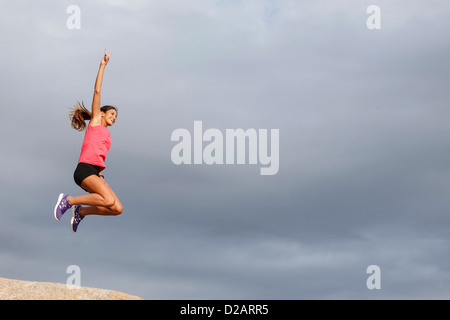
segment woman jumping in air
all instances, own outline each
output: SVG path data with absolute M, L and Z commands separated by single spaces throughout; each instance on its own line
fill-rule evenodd
M 83 104 L 78 103 L 72 110 L 69 115 L 72 127 L 79 131 L 86 129 L 85 135 L 77 167 L 74 172 L 74 179 L 77 185 L 78 185 L 90 194 L 88 194 L 76 197 L 72 197 L 67 194 L 61 193 L 54 208 L 54 218 L 59 221 L 64 213 L 70 208 L 72 213 L 71 226 L 73 232 L 76 232 L 79 224 L 87 215 L 118 215 L 122 213 L 123 209 L 122 205 L 115 193 L 106 182 L 101 172 L 105 169 L 105 161 L 107 153 L 111 145 L 110 133 L 107 127 L 115 123 L 117 116 L 117 109 L 112 106 L 100 106 L 101 89 L 104 71 L 112 53 L 108 54 L 105 48 L 105 54 L 101 61 L 96 79 L 91 113 L 86 109 Z M 86 126 L 85 120 L 89 120 L 89 124 Z

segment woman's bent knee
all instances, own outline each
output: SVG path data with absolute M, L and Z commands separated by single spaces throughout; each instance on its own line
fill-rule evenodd
M 121 204 L 117 204 L 115 205 L 114 205 L 111 209 L 114 215 L 118 215 L 122 214 L 123 210 L 123 206 Z
M 112 196 L 106 196 L 108 197 L 104 197 L 104 206 L 107 207 L 113 207 L 115 204 L 115 198 Z

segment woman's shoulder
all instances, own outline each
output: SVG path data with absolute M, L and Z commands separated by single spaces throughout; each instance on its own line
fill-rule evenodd
M 101 125 L 101 117 L 94 117 L 89 121 L 89 125 L 92 127 L 95 127 Z
M 88 130 L 91 131 L 105 131 L 109 132 L 108 128 L 101 124 L 95 125 L 94 125 L 90 123 L 89 123 L 87 127 Z

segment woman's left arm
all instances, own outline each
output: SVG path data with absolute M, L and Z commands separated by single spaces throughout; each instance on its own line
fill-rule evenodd
M 95 83 L 93 100 L 92 103 L 92 115 L 91 124 L 96 125 L 100 123 L 101 115 L 100 106 L 101 102 L 101 90 L 104 71 L 107 64 L 110 58 L 111 54 L 111 53 L 107 54 L 106 48 L 104 56 L 101 61 L 96 79 Z

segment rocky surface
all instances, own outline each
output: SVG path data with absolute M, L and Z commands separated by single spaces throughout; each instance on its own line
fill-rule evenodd
M 116 291 L 104 289 L 90 288 L 88 287 L 70 288 L 65 284 L 16 280 L 0 278 L 0 300 L 143 300 L 142 298 Z

